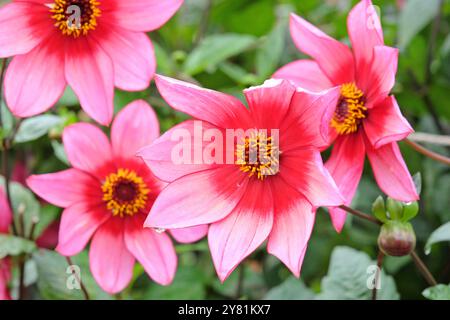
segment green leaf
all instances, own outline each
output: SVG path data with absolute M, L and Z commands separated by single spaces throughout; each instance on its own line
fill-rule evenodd
M 447 223 L 443 225 L 434 231 L 430 236 L 425 246 L 425 252 L 427 255 L 430 254 L 431 250 L 433 244 L 440 242 L 446 241 L 450 241 L 450 222 L 447 222 Z
M 271 32 L 266 38 L 263 44 L 257 53 L 256 60 L 256 70 L 258 75 L 261 82 L 268 78 L 275 72 L 278 65 L 281 59 L 285 46 L 285 34 L 287 29 L 285 23 L 281 23 L 276 25 L 274 29 Z
M 271 289 L 266 295 L 263 299 L 270 300 L 309 300 L 314 299 L 314 293 L 308 288 L 305 285 L 302 281 L 292 276 L 278 286 Z
M 41 249 L 33 254 L 33 258 L 36 262 L 38 273 L 38 279 L 37 284 L 41 297 L 45 299 L 66 300 L 83 300 L 84 296 L 81 290 L 77 286 L 79 278 L 85 286 L 89 294 L 91 299 L 107 299 L 111 298 L 98 287 L 90 272 L 87 253 L 83 252 L 79 255 L 72 258 L 74 268 L 70 268 L 68 262 L 64 257 L 53 251 Z M 75 275 L 71 271 L 80 271 Z
M 335 248 L 332 254 L 327 276 L 322 279 L 321 293 L 316 297 L 320 299 L 339 300 L 352 300 L 371 299 L 372 293 L 372 286 L 368 286 L 373 283 L 376 264 L 366 253 L 358 251 L 349 247 L 344 247 L 340 246 Z M 392 277 L 388 276 L 382 271 L 380 275 L 380 282 L 381 286 L 377 296 L 379 300 L 395 300 L 399 299 L 395 283 Z
M 16 256 L 25 253 L 31 253 L 35 249 L 35 245 L 33 242 L 26 239 L 6 234 L 0 234 L 0 260 L 8 256 Z
M 418 172 L 413 176 L 413 180 L 416 188 L 417 193 L 420 195 L 422 190 L 422 176 L 420 172 Z
M 401 12 L 399 20 L 398 36 L 399 40 L 399 46 L 401 49 L 405 49 L 413 38 L 426 26 L 430 23 L 437 14 L 439 10 L 440 4 L 440 0 L 429 0 L 425 1 L 421 0 L 409 0 Z
M 18 132 L 15 138 L 15 143 L 20 143 L 32 141 L 37 139 L 43 136 L 48 133 L 50 129 L 63 123 L 63 119 L 61 117 L 54 115 L 42 115 L 31 118 L 25 119 L 20 127 Z
M 188 57 L 184 65 L 184 72 L 190 75 L 194 75 L 202 72 L 206 70 L 210 71 L 215 69 L 219 63 L 243 52 L 256 43 L 257 39 L 255 37 L 247 35 L 231 34 L 218 34 L 207 37 L 203 40 L 198 47 L 194 49 Z
M 57 103 L 57 106 L 75 106 L 80 104 L 76 95 L 73 91 L 69 86 L 67 86 L 62 96 Z
M 57 141 L 56 140 L 52 140 L 51 143 L 55 156 L 62 162 L 67 165 L 70 165 L 68 159 L 63 145 Z
M 250 73 L 249 74 L 246 70 L 235 64 L 228 62 L 224 61 L 226 62 L 222 62 L 219 66 L 220 70 L 223 72 L 237 83 L 241 85 L 248 86 L 256 85 L 258 81 L 258 78 L 254 75 Z
M 372 212 L 377 219 L 383 222 L 386 222 L 388 219 L 386 213 L 385 204 L 384 200 L 382 196 L 379 196 L 375 201 L 372 206 Z
M 11 113 L 6 105 L 3 101 L 1 101 L 0 110 L 1 114 L 0 114 L 2 121 L 2 133 L 3 137 L 5 137 L 10 134 L 14 126 L 15 121 L 14 117 Z
M 422 292 L 423 296 L 428 299 L 431 300 L 450 300 L 450 285 L 439 284 L 435 286 L 428 288 Z

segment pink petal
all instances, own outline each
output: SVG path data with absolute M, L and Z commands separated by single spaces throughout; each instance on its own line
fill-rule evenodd
M 124 221 L 120 218 L 112 218 L 98 229 L 93 238 L 91 243 L 89 255 L 90 267 L 92 274 L 96 281 L 103 290 L 111 294 L 114 294 L 123 290 L 128 285 L 132 278 L 135 260 L 133 256 L 128 250 L 125 244 L 124 235 Z
M 44 248 L 52 250 L 56 247 L 58 243 L 59 231 L 60 223 L 60 219 L 56 219 L 58 220 L 55 220 L 47 226 L 37 238 L 36 241 L 36 245 L 40 248 Z
M 274 206 L 275 214 L 273 227 L 269 237 L 267 248 L 268 252 L 279 258 L 291 271 L 296 277 L 300 277 L 300 271 L 307 245 L 314 225 L 315 217 L 315 212 L 310 203 L 301 195 L 281 179 L 272 179 L 272 189 L 274 197 Z
M 191 243 L 196 242 L 205 237 L 208 232 L 208 226 L 206 225 L 201 225 L 192 227 L 188 228 L 176 229 L 171 229 L 170 232 L 177 242 L 184 243 Z
M 232 213 L 222 220 L 211 225 L 209 229 L 208 238 L 208 242 L 216 271 L 221 281 L 225 281 L 238 264 L 249 255 L 266 240 L 272 228 L 273 222 L 273 202 L 270 185 L 264 182 L 253 180 L 248 187 L 246 192 L 242 199 Z
M 295 87 L 286 80 L 278 80 L 272 79 L 266 81 L 263 85 L 254 87 L 244 90 L 244 92 L 251 114 L 253 122 L 257 128 L 265 128 L 269 129 L 274 128 L 278 128 L 280 124 L 284 119 L 289 109 L 292 97 L 295 91 Z
M 351 134 L 339 137 L 334 144 L 330 158 L 326 163 L 326 167 L 334 179 L 339 189 L 345 200 L 345 205 L 350 205 L 356 191 L 364 169 L 365 149 L 363 135 L 360 133 L 356 134 Z M 341 231 L 345 222 L 346 214 L 344 211 L 336 208 L 331 208 L 330 213 L 334 227 L 339 232 Z
M 188 120 L 172 128 L 155 141 L 149 146 L 143 148 L 138 152 L 138 156 L 140 156 L 159 179 L 170 182 L 189 174 L 217 167 L 220 164 L 210 164 L 203 160 L 203 155 L 209 143 L 202 140 L 207 131 L 218 130 L 216 127 L 207 122 L 198 120 Z M 220 131 L 224 138 L 223 130 Z M 182 152 L 179 150 L 182 145 Z M 197 139 L 198 135 L 201 139 Z M 200 160 L 196 161 L 197 157 Z M 185 155 L 184 152 L 189 153 Z
M 94 36 L 102 48 L 109 56 L 112 60 L 114 67 L 114 77 L 115 85 L 122 90 L 131 91 L 138 91 L 146 89 L 148 87 L 156 69 L 156 60 L 152 43 L 146 34 L 138 32 L 132 32 L 106 24 L 99 26 L 99 33 L 93 33 Z
M 86 123 L 77 123 L 65 128 L 63 134 L 63 140 L 68 159 L 73 167 L 92 174 L 101 179 L 105 177 L 98 171 L 108 163 L 112 161 L 112 149 L 108 139 L 104 133 L 98 128 L 93 125 Z
M 398 60 L 398 49 L 385 46 L 376 46 L 373 50 L 373 59 L 370 65 L 369 65 L 363 70 L 358 73 L 357 83 L 360 89 L 366 94 L 367 106 L 369 109 L 374 107 L 388 96 L 395 83 L 395 78 L 397 70 Z
M 158 75 L 155 78 L 159 92 L 169 105 L 177 110 L 188 114 L 195 118 L 207 121 L 221 128 L 241 128 L 246 129 L 246 126 L 249 122 L 249 113 L 246 107 L 235 97 L 211 90 L 205 89 L 189 83 Z
M 5 77 L 5 96 L 7 104 L 14 115 L 21 117 L 30 117 L 46 111 L 56 103 L 63 93 L 66 86 L 64 71 L 64 57 L 59 39 L 55 37 L 51 37 L 40 44 L 27 54 L 14 57 L 7 70 Z
M 390 96 L 371 110 L 368 116 L 364 121 L 364 129 L 369 140 L 374 147 L 374 148 L 378 148 L 386 144 L 402 140 L 408 137 L 414 130 L 402 114 L 394 96 Z
M 0 301 L 7 300 L 11 300 L 11 298 L 8 287 L 8 283 L 11 279 L 11 262 L 9 258 L 4 258 L 6 259 L 0 259 Z
M 298 149 L 284 153 L 280 163 L 280 176 L 292 187 L 303 195 L 314 207 L 327 206 L 341 206 L 344 202 L 335 183 L 330 174 L 323 165 L 322 159 L 318 151 L 305 149 Z
M 377 149 L 372 148 L 366 142 L 367 154 L 371 163 L 375 178 L 379 186 L 384 193 L 396 200 L 407 202 L 415 201 L 419 199 L 414 183 L 400 152 L 399 146 L 395 142 L 393 143 L 387 144 Z
M 35 175 L 30 176 L 27 180 L 27 186 L 40 197 L 48 202 L 60 207 L 68 207 L 80 202 L 88 202 L 92 204 L 98 204 L 102 202 L 101 184 L 90 175 L 78 169 L 69 169 L 60 172 L 47 174 Z
M 167 22 L 177 11 L 183 3 L 183 0 L 129 0 L 125 1 L 121 0 L 110 0 L 111 12 L 105 12 L 105 16 L 112 15 L 114 23 L 123 28 L 133 31 L 152 31 L 159 28 Z
M 329 88 L 334 87 L 332 83 L 320 68 L 316 61 L 310 60 L 298 60 L 288 64 L 277 70 L 273 77 L 277 79 L 284 79 L 292 81 L 296 86 L 312 91 L 319 92 Z
M 291 103 L 291 108 L 287 117 L 284 121 L 280 129 L 280 143 L 282 144 L 283 152 L 300 147 L 309 147 L 313 146 L 317 148 L 321 148 L 328 147 L 331 139 L 330 134 L 330 123 L 341 95 L 339 87 L 336 87 L 320 93 L 314 93 L 298 90 L 293 97 Z
M 47 7 L 40 5 L 27 2 L 7 3 L 0 8 L 0 58 L 3 58 L 27 53 L 37 46 L 41 42 L 49 36 L 55 29 L 52 24 L 52 19 L 49 18 L 50 14 Z
M 222 219 L 228 215 L 236 206 L 242 197 L 247 187 L 248 180 L 246 175 L 241 172 L 236 166 L 232 166 L 216 168 L 195 173 L 182 177 L 168 185 L 160 194 L 153 205 L 145 223 L 146 227 L 173 229 L 195 226 L 212 223 Z
M 7 233 L 12 222 L 13 218 L 11 210 L 7 200 L 6 194 L 3 190 L 1 186 L 0 188 L 0 233 Z
M 117 114 L 111 128 L 111 140 L 113 151 L 116 157 L 132 158 L 136 157 L 136 152 L 143 147 L 152 143 L 158 137 L 160 132 L 158 119 L 156 114 L 149 104 L 143 100 L 136 100 L 128 105 Z
M 78 97 L 81 105 L 84 111 L 97 122 L 103 125 L 109 125 L 112 119 L 114 107 L 113 106 L 114 84 L 114 69 L 111 59 L 93 40 L 89 41 L 84 37 L 80 37 L 75 41 L 71 42 L 66 51 L 65 64 L 65 73 L 67 81 Z
M 105 222 L 113 216 L 109 213 L 101 206 L 92 207 L 84 203 L 78 203 L 64 210 L 62 214 L 56 251 L 65 256 L 72 256 L 81 252 L 84 248 L 96 230 Z
M 177 262 L 177 258 L 173 244 L 171 240 L 167 234 L 163 233 L 160 234 L 152 229 L 143 229 L 143 219 L 137 218 L 127 219 L 126 229 L 125 230 L 125 242 L 128 249 L 143 266 L 148 275 L 156 282 L 162 285 L 168 285 L 172 282 L 176 272 Z
M 348 31 L 351 41 L 353 50 L 358 68 L 364 67 L 364 65 L 370 64 L 372 60 L 373 48 L 376 46 L 384 45 L 384 38 L 380 20 L 378 16 L 375 8 L 370 0 L 362 0 L 355 6 L 349 14 L 347 22 Z
M 290 25 L 290 29 L 293 40 L 299 50 L 313 58 L 318 63 L 320 67 L 330 80 L 335 84 L 340 84 L 353 81 L 355 73 L 354 70 L 354 59 L 351 50 L 345 45 L 327 35 L 317 28 L 305 20 L 294 14 L 291 14 Z

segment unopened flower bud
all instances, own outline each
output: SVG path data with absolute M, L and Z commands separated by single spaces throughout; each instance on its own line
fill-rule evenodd
M 397 221 L 389 221 L 382 226 L 378 239 L 378 245 L 384 254 L 391 256 L 404 256 L 409 254 L 415 249 L 416 241 L 416 237 L 413 229 L 411 223 L 404 223 Z

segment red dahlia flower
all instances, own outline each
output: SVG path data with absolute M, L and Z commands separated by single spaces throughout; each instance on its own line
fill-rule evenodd
M 143 101 L 136 101 L 124 108 L 117 116 L 112 125 L 111 132 L 111 144 L 106 136 L 99 128 L 87 123 L 78 123 L 65 128 L 63 135 L 64 146 L 69 160 L 73 168 L 56 173 L 30 176 L 27 181 L 29 187 L 37 194 L 50 203 L 65 208 L 61 219 L 58 244 L 56 251 L 66 256 L 72 256 L 81 252 L 92 237 L 89 255 L 92 274 L 101 287 L 109 293 L 115 293 L 125 289 L 132 277 L 135 258 L 141 263 L 148 274 L 155 282 L 166 285 L 172 282 L 176 269 L 177 259 L 172 242 L 168 235 L 152 229 L 143 229 L 145 218 L 157 196 L 165 184 L 156 178 L 142 160 L 134 156 L 137 150 L 150 143 L 159 136 L 159 126 L 155 112 Z M 206 234 L 206 226 L 201 226 L 191 230 L 176 230 L 171 233 L 176 239 L 182 242 L 196 241 Z
M 293 14 L 290 25 L 292 37 L 297 47 L 304 53 L 310 56 L 315 60 L 299 60 L 286 65 L 275 73 L 274 78 L 288 79 L 300 87 L 315 91 L 318 91 L 341 85 L 341 97 L 336 105 L 334 117 L 330 122 L 334 144 L 331 157 L 325 165 L 335 180 L 346 200 L 346 204 L 350 204 L 358 186 L 363 171 L 365 155 L 369 158 L 377 183 L 384 193 L 395 199 L 406 202 L 418 200 L 418 195 L 410 174 L 400 152 L 397 142 L 405 138 L 414 131 L 402 115 L 395 97 L 388 95 L 395 83 L 398 59 L 398 50 L 384 45 L 383 34 L 379 19 L 370 0 L 363 0 L 354 7 L 348 17 L 348 31 L 352 45 L 352 49 L 330 37 L 305 20 Z M 342 209 L 332 208 L 330 212 L 335 228 L 340 232 L 345 222 L 346 214 Z
M 180 228 L 209 224 L 208 242 L 216 270 L 220 279 L 224 281 L 242 260 L 268 239 L 268 252 L 282 260 L 294 274 L 298 277 L 314 222 L 316 208 L 320 206 L 341 205 L 343 201 L 333 180 L 323 165 L 319 150 L 328 143 L 328 124 L 333 114 L 327 111 L 337 103 L 340 95 L 339 87 L 320 94 L 297 91 L 288 81 L 270 80 L 261 86 L 248 89 L 244 91 L 249 106 L 249 110 L 235 97 L 157 75 L 156 83 L 163 98 L 175 109 L 188 114 L 197 119 L 184 122 L 171 129 L 149 146 L 141 150 L 139 154 L 159 178 L 170 183 L 157 198 L 146 221 L 146 226 L 154 228 Z M 265 153 L 260 150 L 258 159 L 251 159 L 250 146 L 265 146 Z M 247 134 L 224 141 L 224 137 L 240 130 L 249 130 Z M 187 157 L 189 161 L 178 161 L 180 143 L 175 137 L 187 138 L 182 141 L 183 157 Z M 188 155 L 193 151 L 194 162 Z M 279 141 L 275 144 L 275 131 Z
M 113 117 L 113 104 L 114 86 L 124 90 L 137 91 L 147 88 L 155 71 L 156 63 L 152 43 L 144 32 L 155 30 L 163 25 L 181 6 L 183 0 L 17 0 L 0 8 L 0 58 L 15 56 L 8 68 L 5 78 L 5 95 L 6 101 L 13 114 L 19 117 L 28 117 L 44 112 L 53 106 L 61 96 L 68 83 L 79 99 L 82 107 L 91 117 L 101 124 L 108 125 Z

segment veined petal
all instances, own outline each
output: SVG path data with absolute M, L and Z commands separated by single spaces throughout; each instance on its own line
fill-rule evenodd
M 287 64 L 278 70 L 277 70 L 273 76 L 273 78 L 278 79 L 283 79 L 290 80 L 293 84 L 297 86 L 311 91 L 318 92 L 328 89 L 334 86 L 333 84 L 324 73 L 316 61 L 310 60 L 298 60 Z
M 168 235 L 164 233 L 157 233 L 154 229 L 143 228 L 144 219 L 139 217 L 134 217 L 127 220 L 125 232 L 125 242 L 128 249 L 142 265 L 149 276 L 156 282 L 162 285 L 168 285 L 172 282 L 175 275 L 177 264 L 177 258 L 173 244 Z
M 353 54 L 349 48 L 344 44 L 332 38 L 305 20 L 295 14 L 291 14 L 290 23 L 290 29 L 293 40 L 299 50 L 313 58 L 318 63 L 320 67 L 327 76 L 335 85 L 350 82 L 354 80 L 355 75 Z
M 404 161 L 397 143 L 393 142 L 376 149 L 366 143 L 367 154 L 371 163 L 375 178 L 379 186 L 384 193 L 396 200 L 407 202 L 415 201 L 419 199 L 413 180 Z
M 314 225 L 315 217 L 315 212 L 310 203 L 300 194 L 281 179 L 272 179 L 272 190 L 274 201 L 274 209 L 275 211 L 273 227 L 270 234 L 267 246 L 268 252 L 279 258 L 290 270 L 296 277 L 300 277 L 300 271 L 307 245 Z
M 226 279 L 242 260 L 249 255 L 266 240 L 272 228 L 273 222 L 273 200 L 269 183 L 253 180 L 249 185 L 242 199 L 230 215 L 224 219 L 211 225 L 208 234 L 208 240 L 211 253 L 217 274 L 223 283 Z
M 90 268 L 94 278 L 102 289 L 110 294 L 114 294 L 123 290 L 128 285 L 132 278 L 135 260 L 133 256 L 126 247 L 124 237 L 124 224 L 121 218 L 111 218 L 99 228 L 94 235 L 91 243 L 89 255 Z
M 220 220 L 227 216 L 236 206 L 242 197 L 247 187 L 248 179 L 246 175 L 234 166 L 222 167 L 203 171 L 184 176 L 168 185 L 160 194 L 153 205 L 145 223 L 146 227 L 169 229 L 173 229 L 189 227 L 212 223 Z
M 201 239 L 207 235 L 208 231 L 208 226 L 206 225 L 198 225 L 200 226 L 196 226 L 187 228 L 175 229 L 171 229 L 170 232 L 173 237 L 177 242 L 184 243 L 191 243 L 199 241 Z
M 135 158 L 138 150 L 147 145 L 151 144 L 158 137 L 160 132 L 158 119 L 156 114 L 150 105 L 143 100 L 136 100 L 128 105 L 117 114 L 111 128 L 111 141 L 114 154 L 116 157 Z
M 371 110 L 367 118 L 363 123 L 365 132 L 367 137 L 374 148 L 378 148 L 386 144 L 402 140 L 409 136 L 414 130 L 402 114 L 394 96 L 390 96 Z

